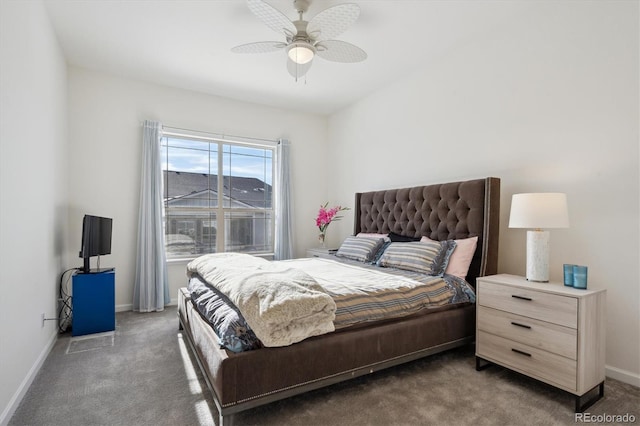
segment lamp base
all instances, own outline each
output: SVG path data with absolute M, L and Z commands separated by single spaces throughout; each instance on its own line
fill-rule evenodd
M 526 267 L 526 278 L 528 281 L 539 282 L 549 282 L 549 244 L 550 234 L 548 231 L 540 230 L 527 231 L 527 239 L 526 250 L 527 254 Z

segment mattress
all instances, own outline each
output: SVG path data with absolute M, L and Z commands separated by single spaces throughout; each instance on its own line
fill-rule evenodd
M 448 275 L 441 277 L 393 268 L 368 267 L 360 262 L 318 259 L 299 259 L 281 262 L 289 267 L 298 268 L 313 277 L 336 302 L 335 321 L 335 330 L 359 324 L 411 315 L 424 309 L 431 310 L 443 306 L 464 303 L 474 303 L 475 295 L 470 285 L 460 278 Z M 264 346 L 241 314 L 239 309 L 214 287 L 208 285 L 205 280 L 196 275 L 190 279 L 188 289 L 196 309 L 211 326 L 216 334 L 220 346 L 235 352 L 258 349 Z

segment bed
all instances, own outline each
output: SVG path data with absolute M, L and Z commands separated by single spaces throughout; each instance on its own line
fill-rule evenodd
M 219 413 L 219 426 L 232 424 L 234 414 L 268 403 L 471 343 L 475 337 L 475 304 L 467 303 L 421 311 L 407 316 L 362 324 L 309 338 L 285 347 L 268 347 L 236 353 L 220 347 L 216 334 L 192 303 L 189 291 L 184 288 L 179 290 L 179 325 L 202 371 Z M 427 237 L 435 241 L 460 240 L 476 236 L 478 240 L 466 279 L 473 287 L 477 277 L 497 273 L 500 185 L 499 178 L 489 178 L 388 190 L 357 193 L 355 197 L 354 235 L 361 233 L 377 234 L 382 233 L 416 238 Z

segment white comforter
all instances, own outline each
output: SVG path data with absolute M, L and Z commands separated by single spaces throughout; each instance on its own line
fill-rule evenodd
M 334 324 L 336 305 L 334 301 L 316 281 L 306 273 L 282 263 L 273 263 L 264 259 L 244 254 L 232 253 L 221 253 L 201 256 L 188 264 L 187 275 L 197 274 L 209 284 L 225 295 L 240 311 L 247 323 L 266 347 L 285 346 L 301 341 L 309 337 L 324 334 L 335 330 Z

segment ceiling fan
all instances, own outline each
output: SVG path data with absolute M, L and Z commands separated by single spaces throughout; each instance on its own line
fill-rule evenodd
M 352 25 L 359 18 L 360 8 L 356 3 L 346 3 L 327 8 L 316 15 L 309 21 L 304 20 L 303 16 L 308 10 L 310 0 L 294 0 L 294 6 L 300 19 L 292 21 L 277 9 L 262 0 L 247 0 L 249 9 L 270 28 L 285 37 L 286 42 L 280 41 L 272 41 L 256 42 L 240 45 L 230 49 L 236 53 L 266 53 L 285 49 L 287 53 L 287 70 L 296 80 L 306 74 L 310 68 L 315 55 L 330 61 L 347 63 L 360 62 L 367 58 L 366 52 L 353 44 L 347 42 L 333 39 Z

